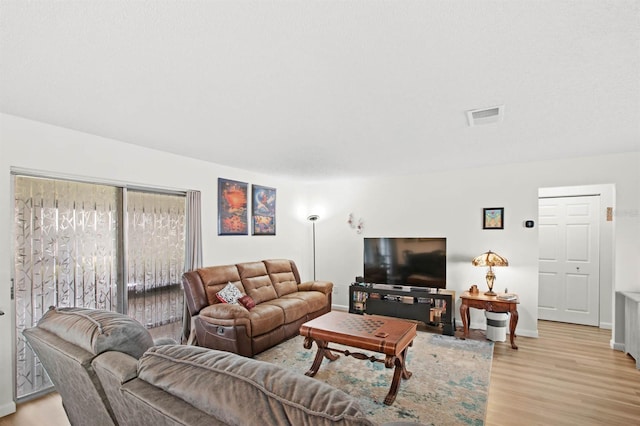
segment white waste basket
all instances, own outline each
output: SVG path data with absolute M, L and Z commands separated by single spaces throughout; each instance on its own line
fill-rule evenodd
M 506 341 L 506 333 L 508 314 L 506 313 L 499 313 L 489 312 L 485 311 L 486 321 L 486 338 L 495 342 L 502 342 Z

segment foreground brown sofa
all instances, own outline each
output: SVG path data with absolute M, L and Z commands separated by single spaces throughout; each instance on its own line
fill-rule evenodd
M 325 383 L 279 366 L 221 351 L 191 346 L 169 344 L 155 346 L 149 333 L 143 326 L 127 316 L 113 312 L 78 308 L 50 309 L 36 326 L 23 332 L 54 383 L 72 425 L 116 425 L 147 426 L 210 425 L 376 426 L 365 413 L 356 399 Z
M 204 347 L 231 352 L 250 357 L 298 334 L 300 325 L 331 310 L 333 283 L 326 281 L 310 281 L 301 283 L 299 272 L 293 260 L 278 259 L 203 268 L 183 274 L 183 283 L 187 305 L 191 319 L 191 335 L 188 341 Z M 241 305 L 221 303 L 215 295 L 229 283 L 235 285 L 242 293 L 250 296 L 257 305 L 250 310 Z

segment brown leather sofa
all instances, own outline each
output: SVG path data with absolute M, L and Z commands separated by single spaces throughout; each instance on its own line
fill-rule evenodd
M 250 357 L 298 334 L 300 325 L 331 310 L 333 283 L 326 281 L 310 281 L 301 283 L 298 270 L 293 260 L 277 259 L 208 267 L 183 273 L 183 283 L 188 310 L 191 317 L 191 327 L 189 341 L 203 347 L 231 352 Z M 221 303 L 215 295 L 229 283 L 235 285 L 242 293 L 250 296 L 256 305 L 250 310 L 239 304 Z

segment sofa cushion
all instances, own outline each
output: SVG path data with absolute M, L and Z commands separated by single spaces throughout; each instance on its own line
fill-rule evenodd
M 293 293 L 283 296 L 283 299 L 293 299 L 302 300 L 307 304 L 308 313 L 319 311 L 327 306 L 327 297 L 324 293 L 317 291 L 305 291 Z
M 238 299 L 242 297 L 243 295 L 237 287 L 233 284 L 230 281 L 223 289 L 216 293 L 218 300 L 224 303 L 233 304 L 239 304 Z
M 322 382 L 278 366 L 229 353 L 197 347 L 176 345 L 151 348 L 138 362 L 138 374 L 139 378 L 183 400 L 194 407 L 228 424 L 243 425 L 264 424 L 265 419 L 269 419 L 269 424 L 314 425 L 370 425 L 357 401 L 345 393 Z
M 249 262 L 237 264 L 237 266 L 240 277 L 245 290 L 245 293 L 252 297 L 257 305 L 263 302 L 277 298 L 278 296 L 269 276 L 267 273 L 265 264 L 262 262 Z
M 282 297 L 263 303 L 266 305 L 276 306 L 283 310 L 284 318 L 284 324 L 290 324 L 306 316 L 310 311 L 308 305 L 304 300 L 297 298 L 292 298 Z
M 217 298 L 216 293 L 223 289 L 229 282 L 233 283 L 242 293 L 247 293 L 242 285 L 237 267 L 234 265 L 223 265 L 198 269 L 197 272 L 199 274 L 205 289 L 206 296 L 209 304 L 221 303 Z
M 250 314 L 249 314 L 248 310 L 241 305 L 233 305 L 221 303 L 216 303 L 218 304 L 208 306 L 201 310 L 200 315 L 202 317 L 207 317 L 217 319 L 225 320 L 232 319 L 249 318 Z
M 283 311 L 280 307 L 268 304 L 258 304 L 250 311 L 248 311 L 251 328 L 251 334 L 253 337 L 258 336 L 273 330 L 281 326 L 285 323 L 285 315 Z
M 296 280 L 291 261 L 284 259 L 280 259 L 276 260 L 265 260 L 264 263 L 273 285 L 276 290 L 278 297 L 281 297 L 287 294 L 293 293 L 298 291 L 298 283 Z
M 250 310 L 256 306 L 256 304 L 254 300 L 248 295 L 244 295 L 238 299 L 238 302 L 248 310 Z
M 154 344 L 153 340 L 148 330 L 135 320 L 119 313 L 109 311 L 80 308 L 58 308 L 50 307 L 38 323 L 38 327 L 82 348 L 94 355 L 98 355 L 106 351 L 117 351 L 125 353 L 137 359 L 150 347 Z

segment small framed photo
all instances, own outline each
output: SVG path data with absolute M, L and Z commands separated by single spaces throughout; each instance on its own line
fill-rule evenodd
M 483 208 L 483 229 L 504 229 L 504 208 Z

